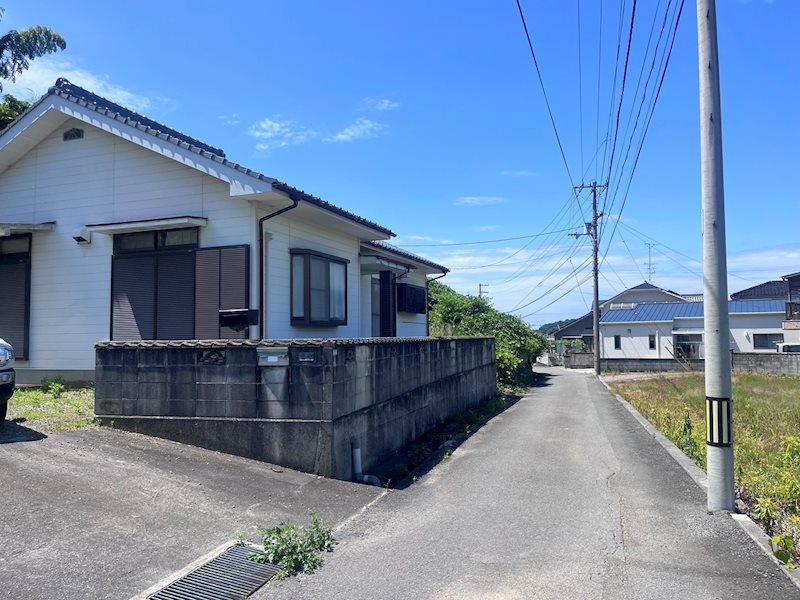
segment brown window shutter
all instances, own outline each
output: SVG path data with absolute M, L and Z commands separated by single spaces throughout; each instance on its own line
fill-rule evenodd
M 155 256 L 115 256 L 113 260 L 112 291 L 112 340 L 146 340 L 155 338 Z
M 249 272 L 248 247 L 231 247 L 220 249 L 220 302 L 219 309 L 240 309 L 248 307 L 249 283 Z M 228 328 L 221 328 L 220 337 L 225 339 L 234 338 L 247 338 L 246 330 L 240 333 Z
M 28 264 L 24 262 L 0 264 L 0 306 L 0 336 L 13 346 L 16 357 L 23 359 L 28 357 L 27 339 L 28 305 Z
M 216 248 L 210 249 L 200 249 L 196 251 L 195 276 L 195 338 L 200 339 L 220 339 L 218 310 L 220 305 L 220 250 Z
M 193 252 L 183 252 L 175 254 L 166 254 L 158 256 L 157 271 L 157 339 L 193 339 L 195 327 L 194 302 L 195 286 L 195 257 Z

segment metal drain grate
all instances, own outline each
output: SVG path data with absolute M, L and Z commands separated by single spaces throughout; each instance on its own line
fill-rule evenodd
M 152 600 L 244 600 L 269 580 L 279 571 L 279 567 L 271 564 L 260 564 L 247 559 L 255 550 L 248 546 L 238 544 L 229 548 L 215 558 L 148 597 Z

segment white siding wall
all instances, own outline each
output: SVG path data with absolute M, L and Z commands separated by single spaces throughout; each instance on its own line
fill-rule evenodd
M 250 244 L 255 252 L 254 229 L 251 225 L 253 212 L 248 202 L 229 198 L 228 185 L 114 136 L 71 119 L 0 176 L 0 221 L 57 222 L 55 232 L 34 232 L 32 241 L 30 359 L 19 363 L 20 367 L 55 369 L 94 369 L 94 343 L 109 338 L 112 237 L 93 233 L 91 246 L 79 246 L 72 239 L 73 230 L 87 224 L 189 215 L 209 217 L 209 226 L 201 229 L 200 246 Z M 63 142 L 63 131 L 78 126 L 86 131 L 83 139 Z M 250 272 L 256 276 L 254 254 Z
M 267 265 L 266 284 L 267 324 L 266 337 L 275 339 L 353 337 L 370 336 L 369 330 L 362 332 L 360 304 L 361 290 L 359 258 L 359 242 L 356 238 L 297 219 L 290 211 L 265 222 L 264 227 L 270 238 L 266 245 Z M 347 265 L 347 324 L 343 326 L 320 328 L 291 326 L 290 268 L 289 251 L 294 248 L 310 249 L 350 261 Z M 259 212 L 257 219 L 267 213 Z
M 602 358 L 671 358 L 670 350 L 672 349 L 672 323 L 630 323 L 628 324 L 601 324 L 601 338 Z M 656 335 L 656 347 L 653 351 L 649 349 L 649 335 Z M 614 348 L 614 335 L 620 335 L 621 346 L 618 350 Z
M 427 335 L 427 315 L 413 313 L 397 312 L 397 336 L 402 337 L 417 337 Z M 415 271 L 397 281 L 403 282 L 422 287 L 426 287 L 426 277 L 425 273 Z
M 613 303 L 608 302 L 600 304 L 603 311 L 608 309 L 609 304 L 632 303 L 659 302 L 680 302 L 681 300 L 674 295 L 665 292 L 661 290 L 627 290 L 621 293 L 619 297 L 614 299 Z
M 782 326 L 784 315 L 775 313 L 771 315 L 763 314 L 730 314 L 730 323 L 734 349 L 737 352 L 775 353 L 777 349 L 755 349 L 753 345 L 753 334 L 763 334 L 767 333 L 778 334 L 784 333 Z
M 601 346 L 603 350 L 602 358 L 671 358 L 673 323 L 623 323 L 621 324 L 601 324 Z M 776 351 L 773 349 L 753 349 L 753 333 L 787 333 L 782 330 L 782 314 L 737 314 L 730 314 L 731 338 L 732 349 L 736 352 L 746 353 L 753 352 L 768 353 Z M 676 321 L 676 325 L 683 329 L 702 330 L 703 318 L 685 318 Z M 657 350 L 650 350 L 648 335 L 657 334 Z M 614 349 L 614 335 L 620 335 L 621 346 L 619 350 Z

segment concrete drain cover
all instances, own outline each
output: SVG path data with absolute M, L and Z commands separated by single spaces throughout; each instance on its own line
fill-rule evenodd
M 236 544 L 201 566 L 148 597 L 153 600 L 242 600 L 247 598 L 275 575 L 280 568 L 271 564 L 261 564 L 251 561 L 246 558 L 256 550 L 252 547 L 241 544 Z

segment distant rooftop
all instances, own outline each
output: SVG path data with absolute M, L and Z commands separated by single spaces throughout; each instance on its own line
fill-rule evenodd
M 677 303 L 641 303 L 630 309 L 607 311 L 601 318 L 601 323 L 659 322 L 669 322 L 677 318 L 703 318 L 704 302 L 679 302 Z M 781 300 L 733 300 L 729 303 L 729 314 L 785 313 L 785 302 Z

